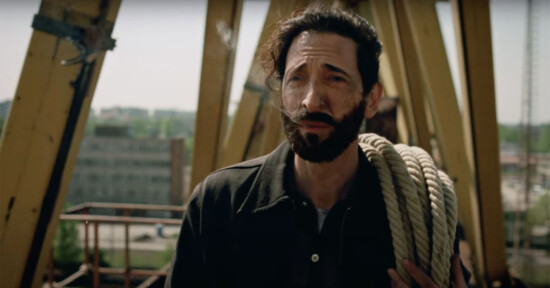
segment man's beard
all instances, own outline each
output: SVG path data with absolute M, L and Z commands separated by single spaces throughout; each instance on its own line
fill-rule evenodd
M 281 116 L 285 133 L 291 145 L 293 151 L 305 160 L 312 162 L 329 162 L 333 160 L 338 156 L 357 138 L 358 132 L 364 118 L 364 114 L 366 102 L 364 98 L 345 115 L 342 120 L 336 121 L 330 116 L 326 114 L 317 112 L 315 113 L 310 113 L 306 111 L 300 111 L 295 115 L 291 115 L 281 107 Z M 332 126 L 333 130 L 326 139 L 322 140 L 317 134 L 311 133 L 307 133 L 304 138 L 300 132 L 300 121 L 313 121 L 322 122 Z

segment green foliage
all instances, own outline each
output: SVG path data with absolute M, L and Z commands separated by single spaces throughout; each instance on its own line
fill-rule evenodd
M 105 259 L 109 258 L 106 256 L 107 254 L 105 250 L 103 249 L 98 249 L 98 255 L 99 253 L 98 261 L 99 259 L 98 263 L 99 267 L 113 267 L 112 263 L 111 263 Z M 95 254 L 93 249 L 90 249 L 88 254 L 90 263 L 93 264 L 95 260 Z M 119 266 L 120 267 L 123 265 Z
M 73 221 L 59 221 L 58 227 L 54 241 L 54 258 L 56 262 L 65 263 L 73 263 L 82 261 L 82 252 L 79 246 L 78 246 L 80 239 L 79 239 L 77 223 Z
M 550 123 L 545 123 L 547 124 L 543 124 L 532 126 L 532 137 L 533 141 L 532 146 L 533 152 L 540 153 L 550 153 Z M 513 125 L 499 124 L 499 138 L 500 142 L 509 143 L 511 144 L 522 145 L 521 141 L 523 136 L 522 137 L 521 125 Z
M 529 209 L 528 214 L 528 221 L 530 226 L 535 225 L 545 225 L 547 221 L 550 221 L 550 195 L 544 195 L 536 202 L 534 206 Z
M 148 116 L 134 117 L 127 119 L 122 118 L 118 119 L 114 118 L 103 119 L 91 113 L 86 124 L 85 133 L 86 136 L 93 136 L 95 129 L 98 125 L 125 125 L 129 127 L 129 136 L 136 138 L 185 138 L 186 148 L 186 163 L 189 164 L 193 153 L 193 138 L 195 126 L 195 112 L 178 111 L 175 115 L 163 117 L 152 117 Z
M 85 135 L 89 136 L 93 135 L 95 127 L 99 125 L 103 125 L 107 124 L 112 125 L 124 125 L 129 126 L 129 136 L 137 138 L 171 138 L 182 137 L 189 138 L 193 136 L 195 123 L 195 112 L 179 112 L 176 116 L 162 117 L 133 117 L 130 119 L 116 119 L 111 118 L 107 119 L 102 119 L 91 114 L 86 125 Z
M 131 120 L 130 125 L 130 132 L 131 136 L 138 138 L 154 138 L 158 137 L 158 132 L 159 130 L 158 123 L 154 123 L 157 121 L 147 118 L 135 118 Z
M 171 262 L 173 254 L 174 254 L 175 250 L 174 246 L 173 244 L 169 244 L 163 252 L 161 258 L 163 263 L 167 263 Z
M 94 134 L 95 128 L 97 124 L 97 120 L 95 116 L 92 114 L 89 115 L 85 128 L 84 136 L 90 136 Z
M 519 140 L 520 129 L 518 125 L 508 125 L 500 124 L 498 125 L 499 129 L 499 137 L 500 142 L 512 143 L 516 143 L 517 144 Z
M 540 130 L 540 134 L 538 138 L 538 140 L 535 145 L 535 150 L 538 152 L 545 153 L 549 153 L 550 151 L 550 123 L 547 124 L 542 126 Z

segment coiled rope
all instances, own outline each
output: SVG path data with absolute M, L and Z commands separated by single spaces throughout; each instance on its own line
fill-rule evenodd
M 451 179 L 443 172 L 438 170 L 429 154 L 422 149 L 401 144 L 394 145 L 386 139 L 375 134 L 360 134 L 359 139 L 359 145 L 369 160 L 377 170 L 380 180 L 392 237 L 397 271 L 410 286 L 413 282 L 401 263 L 405 258 L 419 266 L 431 278 L 438 287 L 449 287 L 451 260 L 457 222 L 457 210 L 456 197 Z

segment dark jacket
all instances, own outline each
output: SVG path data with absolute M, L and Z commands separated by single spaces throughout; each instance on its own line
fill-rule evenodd
M 165 287 L 293 287 L 296 263 L 296 212 L 301 200 L 292 187 L 292 152 L 289 148 L 289 144 L 285 142 L 269 155 L 216 171 L 211 174 L 195 188 L 184 217 L 171 269 L 167 277 Z M 360 158 L 357 181 L 344 202 L 345 210 L 339 221 L 339 230 L 329 233 L 335 239 L 338 263 L 334 276 L 337 284 L 326 286 L 343 287 L 390 287 L 390 281 L 386 271 L 395 265 L 388 220 L 376 170 L 368 161 L 359 149 Z M 312 275 L 321 279 L 327 275 Z

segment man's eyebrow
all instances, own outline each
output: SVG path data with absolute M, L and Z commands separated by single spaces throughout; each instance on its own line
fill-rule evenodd
M 347 72 L 342 69 L 330 64 L 324 64 L 323 66 L 329 70 L 334 72 L 338 72 L 343 74 L 348 77 L 350 77 L 350 76 Z
M 298 72 L 302 70 L 306 67 L 307 63 L 305 63 L 305 62 L 297 66 L 292 68 L 284 74 L 286 74 L 294 72 Z

